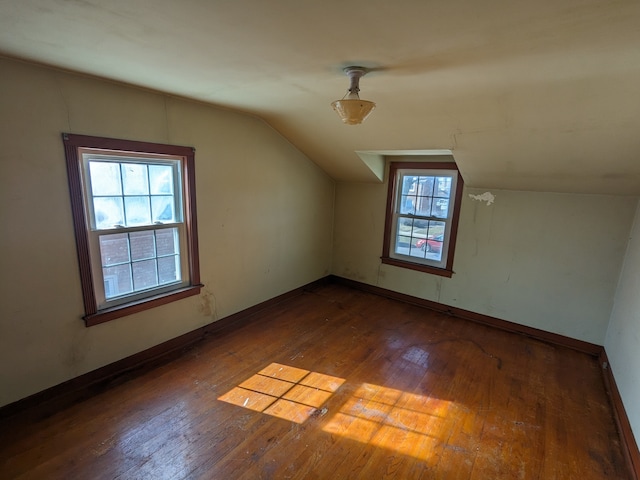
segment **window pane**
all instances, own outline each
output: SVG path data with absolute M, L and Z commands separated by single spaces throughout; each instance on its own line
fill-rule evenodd
M 439 261 L 441 260 L 442 253 L 443 237 L 443 233 L 438 235 L 430 235 L 425 239 L 419 242 L 421 249 L 424 253 L 425 258 L 432 260 Z
M 95 224 L 96 230 L 113 228 L 118 225 L 124 225 L 124 213 L 122 199 L 121 197 L 98 197 L 93 199 Z
M 101 162 L 89 161 L 89 167 L 91 183 L 91 190 L 92 196 L 117 196 L 122 195 L 120 175 L 120 168 L 118 163 Z
M 448 214 L 449 200 L 444 198 L 434 198 L 433 203 L 432 216 L 439 218 L 447 218 Z
M 437 177 L 437 187 L 434 196 L 449 198 L 451 189 L 452 179 L 451 177 Z
M 149 165 L 150 194 L 154 195 L 173 194 L 173 167 L 160 165 Z
M 156 231 L 156 247 L 158 256 L 173 255 L 179 253 L 178 242 L 178 228 L 170 228 L 168 229 L 162 229 Z
M 151 196 L 152 214 L 152 221 L 155 222 L 172 223 L 176 222 L 173 196 Z
M 398 217 L 397 234 L 400 235 L 406 235 L 410 236 L 413 226 L 413 219 L 405 217 Z
M 433 236 L 444 234 L 445 229 L 445 225 L 446 226 L 444 222 L 435 221 L 431 221 L 430 223 L 429 221 L 428 235 Z
M 123 189 L 125 195 L 149 195 L 149 188 L 147 170 L 147 165 L 143 164 L 121 164 L 122 171 Z
M 424 244 L 424 249 L 426 253 L 426 258 L 431 260 L 440 261 L 442 257 L 442 247 L 444 242 L 445 222 L 430 221 L 427 238 Z
M 416 194 L 415 185 L 416 177 L 412 176 L 403 176 L 402 179 L 402 192 L 401 190 L 402 195 L 407 195 L 411 193 Z
M 179 266 L 180 258 L 177 254 L 172 256 L 158 258 L 158 278 L 159 284 L 163 284 L 175 282 L 180 280 L 180 264 Z
M 429 197 L 418 197 L 418 202 L 416 214 L 422 216 L 431 216 L 431 203 L 432 197 L 428 196 Z
M 422 247 L 422 243 L 424 242 L 424 239 L 418 239 L 413 243 L 412 243 L 408 253 L 409 255 L 414 257 L 423 258 L 425 257 L 425 253 Z
M 132 267 L 134 288 L 136 291 L 154 287 L 158 285 L 156 266 L 156 260 L 144 260 L 144 261 L 133 263 Z
M 411 237 L 410 236 L 398 235 L 396 241 L 396 253 L 398 253 L 407 254 L 408 250 L 409 250 L 411 241 Z
M 124 233 L 118 233 L 120 234 L 102 235 L 99 238 L 102 266 L 109 266 L 128 262 L 130 261 L 129 252 L 129 243 L 128 234 Z
M 133 292 L 130 264 L 127 264 L 104 268 L 103 269 L 103 274 L 106 300 L 121 295 L 127 294 Z
M 136 196 L 132 197 L 125 197 L 126 225 L 131 226 L 147 225 L 151 224 L 151 215 L 149 201 L 149 197 L 145 196 Z
M 156 254 L 155 241 L 155 237 L 153 229 L 148 231 L 134 232 L 130 233 L 131 251 L 131 260 L 135 262 L 136 261 L 155 258 Z
M 400 213 L 403 214 L 415 214 L 415 206 L 416 200 L 415 196 L 402 195 Z
M 420 176 L 418 182 L 418 195 L 425 196 L 433 196 L 433 192 L 435 181 L 434 176 Z

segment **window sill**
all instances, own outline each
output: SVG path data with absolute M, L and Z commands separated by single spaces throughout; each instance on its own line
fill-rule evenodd
M 451 270 L 440 268 L 399 260 L 394 258 L 386 257 L 381 257 L 382 263 L 392 265 L 397 267 L 409 269 L 422 272 L 441 276 L 451 278 L 454 272 Z
M 178 300 L 199 294 L 204 285 L 198 284 L 149 298 L 101 310 L 93 314 L 87 315 L 83 317 L 86 327 L 92 326 L 146 310 Z

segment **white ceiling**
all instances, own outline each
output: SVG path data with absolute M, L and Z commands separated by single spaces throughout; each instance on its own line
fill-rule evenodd
M 568 192 L 640 194 L 640 0 L 483 0 L 0 0 L 0 53 L 246 111 L 260 116 L 338 181 L 376 181 L 376 176 L 356 152 L 452 150 L 467 185 L 477 187 Z M 344 95 L 349 83 L 341 68 L 352 64 L 375 68 L 360 83 L 362 98 L 377 102 L 377 108 L 362 126 L 343 126 L 329 104 Z

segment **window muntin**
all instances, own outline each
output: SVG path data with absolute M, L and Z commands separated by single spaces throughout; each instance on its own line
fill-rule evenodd
M 442 275 L 450 276 L 452 272 L 453 253 L 462 187 L 462 180 L 455 165 L 438 163 L 410 163 L 391 163 L 389 193 L 383 257 L 382 262 Z
M 76 233 L 87 325 L 99 323 L 199 293 L 200 288 L 199 277 L 195 199 L 194 156 L 193 148 L 66 134 L 64 138 Z

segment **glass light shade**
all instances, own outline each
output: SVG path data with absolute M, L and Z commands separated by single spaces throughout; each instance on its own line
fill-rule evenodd
M 344 123 L 350 125 L 356 125 L 362 123 L 374 109 L 376 105 L 374 102 L 358 99 L 360 98 L 352 99 L 344 99 L 335 101 L 331 104 L 333 108 L 338 114 Z

